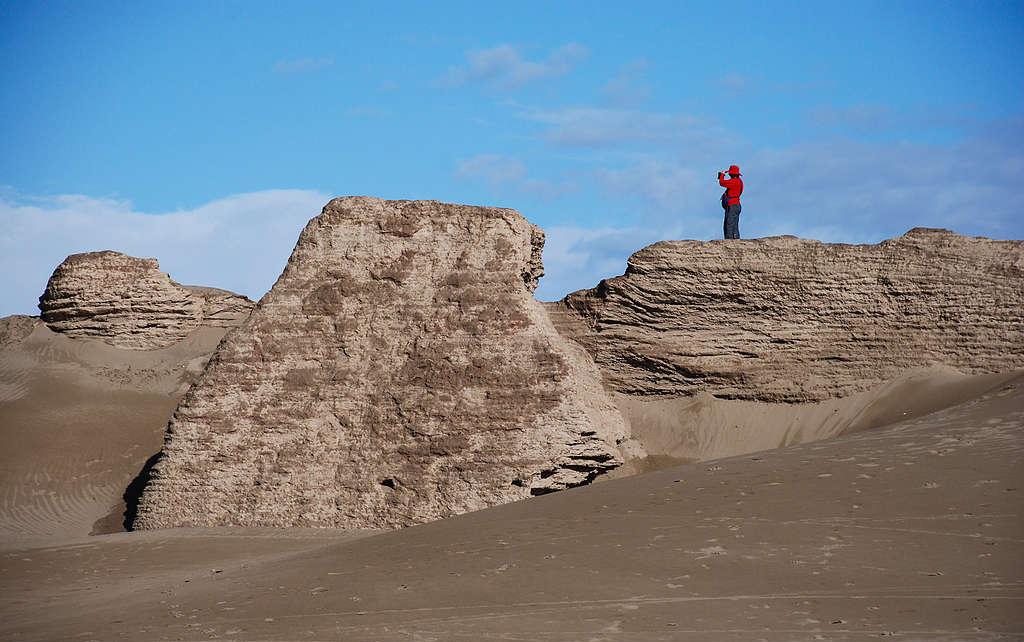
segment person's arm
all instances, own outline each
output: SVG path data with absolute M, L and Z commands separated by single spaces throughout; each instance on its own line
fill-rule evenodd
M 736 180 L 731 178 L 727 179 L 723 177 L 727 174 L 722 171 L 718 171 L 718 179 L 720 186 L 727 187 L 731 187 L 732 182 Z

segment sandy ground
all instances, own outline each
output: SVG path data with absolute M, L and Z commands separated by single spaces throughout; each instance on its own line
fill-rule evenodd
M 9 640 L 532 640 L 1007 640 L 1024 638 L 1024 520 L 1020 519 L 1024 486 L 1024 381 L 1019 376 L 955 407 L 897 424 L 787 448 L 676 467 L 545 496 L 408 529 L 366 537 L 329 531 L 164 531 L 97 536 L 55 546 L 21 548 L 0 553 L 0 639 Z
M 188 384 L 197 376 L 225 330 L 202 328 L 172 348 L 150 351 L 121 350 L 97 341 L 68 339 L 38 323 L 27 339 L 0 347 L 0 547 L 40 540 L 62 541 L 75 536 L 122 530 L 125 490 L 149 458 L 160 450 L 167 421 Z
M 658 469 L 674 464 L 708 460 L 811 442 L 884 426 L 929 414 L 980 396 L 1024 374 L 1020 372 L 967 376 L 951 368 L 937 366 L 909 371 L 898 378 L 849 397 L 808 404 L 771 404 L 748 401 L 719 399 L 707 393 L 695 397 L 650 399 L 617 395 L 616 400 L 631 429 L 634 438 L 649 457 L 631 462 L 616 472 L 616 477 Z

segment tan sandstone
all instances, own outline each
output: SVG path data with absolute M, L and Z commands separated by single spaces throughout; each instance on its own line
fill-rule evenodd
M 783 402 L 806 402 L 846 396 L 879 384 L 913 368 L 940 365 L 975 375 L 1024 368 L 1024 242 L 965 237 L 945 230 L 917 228 L 902 236 L 873 245 L 831 244 L 789 237 L 734 241 L 662 241 L 631 255 L 625 275 L 605 280 L 593 289 L 576 292 L 547 307 L 560 331 L 583 345 L 598 364 L 608 389 L 634 397 L 685 396 L 706 392 L 720 398 Z
M 138 350 L 161 349 L 182 340 L 191 332 L 202 326 L 226 328 L 235 326 L 248 316 L 254 304 L 247 298 L 224 290 L 195 286 L 182 286 L 160 271 L 157 259 L 133 257 L 109 250 L 71 255 L 54 270 L 39 303 L 42 318 L 51 330 L 76 338 L 93 338 L 117 347 Z
M 349 197 L 332 200 L 303 232 L 281 277 L 248 319 L 222 342 L 199 382 L 188 393 L 170 423 L 162 457 L 141 500 L 135 526 L 148 529 L 187 525 L 397 527 L 436 519 L 585 483 L 622 463 L 623 419 L 603 392 L 596 367 L 584 351 L 558 334 L 532 293 L 542 272 L 543 233 L 513 210 L 417 201 Z

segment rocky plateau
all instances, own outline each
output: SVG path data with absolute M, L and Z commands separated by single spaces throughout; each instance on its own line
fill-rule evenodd
M 965 237 L 945 230 L 918 228 L 875 245 L 830 244 L 788 236 L 736 241 L 661 241 L 631 255 L 625 274 L 601 281 L 595 288 L 573 293 L 546 307 L 561 332 L 586 348 L 597 364 L 609 390 L 636 398 L 679 397 L 708 393 L 718 398 L 790 403 L 820 401 L 849 395 L 893 378 L 912 368 L 942 365 L 970 374 L 1003 372 L 1024 367 L 1024 242 Z

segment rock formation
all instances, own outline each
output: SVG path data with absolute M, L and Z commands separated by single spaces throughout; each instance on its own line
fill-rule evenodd
M 909 368 L 941 364 L 969 373 L 999 372 L 1024 367 L 1024 242 L 965 237 L 943 230 L 917 228 L 898 238 L 871 245 L 829 244 L 789 237 L 734 241 L 661 241 L 631 255 L 625 275 L 604 280 L 594 289 L 576 292 L 547 307 L 560 331 L 585 346 L 600 368 L 608 389 L 637 396 L 681 396 L 706 391 L 718 397 L 779 402 L 807 402 L 848 395 L 896 376 Z
M 305 228 L 281 277 L 247 320 L 223 340 L 199 382 L 188 392 L 169 425 L 163 453 L 139 505 L 136 528 L 215 525 L 397 527 L 440 518 L 588 482 L 622 462 L 618 445 L 625 431 L 620 415 L 604 394 L 595 365 L 581 348 L 559 336 L 532 293 L 542 272 L 543 233 L 513 210 L 413 201 L 351 197 L 332 200 Z
M 0 318 L 0 347 L 10 344 L 19 342 L 31 333 L 39 321 L 37 317 L 33 317 L 25 315 L 14 315 Z
M 93 338 L 121 348 L 143 350 L 162 348 L 175 343 L 200 326 L 232 327 L 248 316 L 254 304 L 248 298 L 223 290 L 194 286 L 181 286 L 160 270 L 156 259 L 138 258 L 110 251 L 70 255 L 54 271 L 39 302 L 42 320 L 53 330 L 77 338 Z

